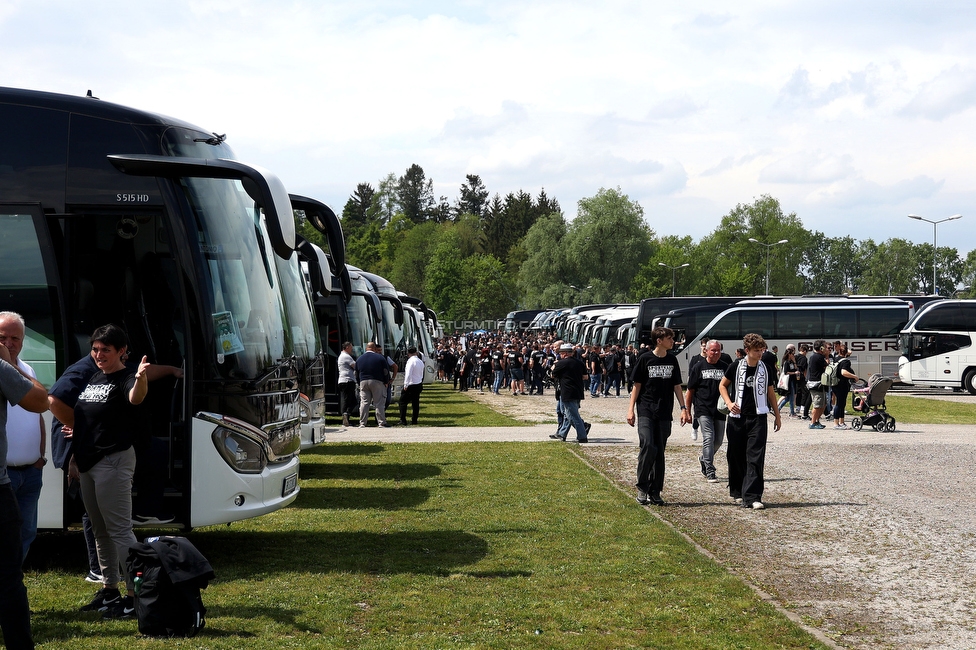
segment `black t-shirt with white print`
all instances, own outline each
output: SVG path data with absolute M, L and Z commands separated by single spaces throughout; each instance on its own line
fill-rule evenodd
M 671 353 L 659 358 L 652 352 L 640 357 L 634 372 L 633 379 L 634 383 L 642 385 L 637 402 L 637 415 L 643 417 L 649 417 L 659 420 L 672 420 L 675 396 L 674 386 L 682 383 L 680 369 L 676 358 Z
M 106 455 L 130 448 L 133 444 L 137 425 L 137 407 L 129 402 L 128 395 L 136 380 L 133 370 L 126 368 L 106 375 L 101 371 L 96 372 L 78 397 L 74 410 L 75 422 L 72 449 L 80 471 L 85 473 Z

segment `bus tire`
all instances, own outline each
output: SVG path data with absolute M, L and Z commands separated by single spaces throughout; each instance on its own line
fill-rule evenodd
M 966 374 L 964 376 L 963 384 L 970 394 L 976 395 L 976 369 L 971 369 L 967 370 Z

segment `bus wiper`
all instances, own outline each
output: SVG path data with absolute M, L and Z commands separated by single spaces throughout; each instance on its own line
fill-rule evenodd
M 226 134 L 221 134 L 211 133 L 212 137 L 208 138 L 197 138 L 192 141 L 195 142 L 200 142 L 208 144 L 213 146 L 217 146 L 225 142 L 226 138 Z
M 263 388 L 265 384 L 281 370 L 292 368 L 297 358 L 293 356 L 292 357 L 284 358 L 280 360 L 266 372 L 256 379 L 246 384 L 246 387 L 250 390 L 257 390 Z M 286 384 L 287 389 L 293 387 L 293 382 L 289 380 Z

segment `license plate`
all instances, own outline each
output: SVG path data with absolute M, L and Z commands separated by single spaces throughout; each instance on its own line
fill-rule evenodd
M 284 479 L 282 493 L 282 497 L 286 497 L 297 489 L 297 484 L 298 476 L 297 472 L 293 474 L 288 476 Z

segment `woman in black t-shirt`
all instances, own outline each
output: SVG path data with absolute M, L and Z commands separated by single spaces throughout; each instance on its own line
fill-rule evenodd
M 122 576 L 121 563 L 127 556 L 129 546 L 137 541 L 132 531 L 132 512 L 131 495 L 136 459 L 133 442 L 138 426 L 135 407 L 143 401 L 148 391 L 147 369 L 149 365 L 145 356 L 135 372 L 126 368 L 124 361 L 128 343 L 125 333 L 117 326 L 111 324 L 96 329 L 91 338 L 91 350 L 98 369 L 80 395 L 74 409 L 74 421 L 65 424 L 72 436 L 69 478 L 80 480 L 82 497 L 92 525 L 104 586 L 81 611 L 104 611 L 107 618 L 131 617 L 134 613 L 133 586 L 126 577 L 127 595 L 122 597 L 118 588 Z
M 835 398 L 833 414 L 835 429 L 848 429 L 845 420 L 845 411 L 846 403 L 851 387 L 851 380 L 857 380 L 858 376 L 854 373 L 847 344 L 841 343 L 838 349 L 839 359 L 836 370 L 840 382 L 831 389 Z

